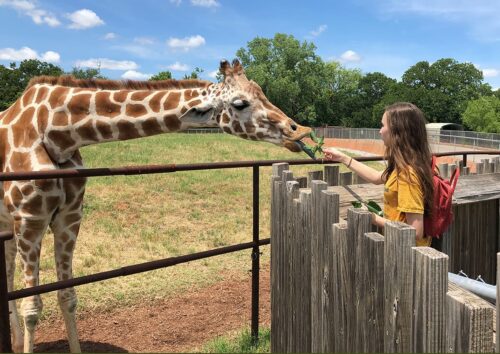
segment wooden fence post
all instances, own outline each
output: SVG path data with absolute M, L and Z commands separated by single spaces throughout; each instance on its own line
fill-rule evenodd
M 322 303 L 321 318 L 323 331 L 321 335 L 322 344 L 321 345 L 321 351 L 328 353 L 334 351 L 333 307 L 333 287 L 338 285 L 332 280 L 333 256 L 333 224 L 339 223 L 339 207 L 340 199 L 338 194 L 327 190 L 321 191 L 320 204 L 321 218 L 320 225 L 321 227 L 319 243 L 323 253 L 323 276 L 320 280 L 322 296 Z
M 448 311 L 446 345 L 447 352 L 465 353 L 494 352 L 493 336 L 494 306 L 484 300 L 452 283 L 449 283 L 447 297 Z
M 379 353 L 384 351 L 384 251 L 384 237 L 378 233 L 366 233 L 362 239 L 362 252 L 360 256 L 363 261 L 361 269 L 361 279 L 362 293 L 366 295 L 363 299 L 363 304 L 358 312 L 358 325 L 362 331 L 359 338 L 360 345 L 358 351 L 366 353 Z
M 410 265 L 412 264 L 412 249 L 415 245 L 416 230 L 403 223 L 397 222 L 386 222 L 385 227 L 385 239 L 384 268 L 385 278 L 384 282 L 385 310 L 385 325 L 384 352 L 412 352 L 412 342 L 413 292 L 413 269 Z
M 412 252 L 414 277 L 413 308 L 414 306 L 413 331 L 413 352 L 426 352 L 424 353 L 446 352 L 446 294 L 448 287 L 448 256 L 430 247 L 414 247 Z
M 349 264 L 349 260 L 351 256 L 348 251 L 348 236 L 346 224 L 335 224 L 332 231 L 333 243 L 333 253 L 332 280 L 335 285 L 332 290 L 333 298 L 333 321 L 332 326 L 334 330 L 334 348 L 333 352 L 348 352 L 348 329 L 353 316 L 349 317 L 349 307 L 352 303 L 353 296 L 350 277 L 351 275 Z
M 361 351 L 363 335 L 365 330 L 363 321 L 365 309 L 364 308 L 366 304 L 363 300 L 369 295 L 364 291 L 368 289 L 364 288 L 365 280 L 361 276 L 363 264 L 367 260 L 362 258 L 363 250 L 363 241 L 365 233 L 371 232 L 372 228 L 372 213 L 361 209 L 357 209 L 350 207 L 347 212 L 348 237 L 351 241 L 348 245 L 352 247 L 350 250 L 351 258 L 351 270 L 353 275 L 352 282 L 353 303 L 352 308 L 352 315 L 354 320 L 350 329 L 352 335 L 350 336 L 351 340 L 350 351 Z
M 339 172 L 340 166 L 338 165 L 325 165 L 324 170 L 324 179 L 328 186 L 338 186 L 339 184 Z
M 344 172 L 340 173 L 339 185 L 342 186 L 352 185 L 353 177 L 353 173 L 351 172 Z
M 321 218 L 323 213 L 320 209 L 321 205 L 321 192 L 326 190 L 327 186 L 326 182 L 318 180 L 311 181 L 312 205 L 312 218 L 311 241 L 311 303 L 312 307 L 311 312 L 312 352 L 321 352 L 321 337 L 323 333 L 322 324 L 322 291 L 323 265 L 323 244 L 320 243 L 320 238 L 323 239 L 322 235 L 320 235 L 321 229 Z

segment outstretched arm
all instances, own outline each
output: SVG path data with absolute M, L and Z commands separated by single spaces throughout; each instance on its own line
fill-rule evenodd
M 356 173 L 362 178 L 368 182 L 375 184 L 383 184 L 384 182 L 382 175 L 383 172 L 374 169 L 364 164 L 345 154 L 334 148 L 324 148 L 323 151 L 324 151 L 325 159 L 332 161 L 340 162 L 346 165 L 350 169 Z

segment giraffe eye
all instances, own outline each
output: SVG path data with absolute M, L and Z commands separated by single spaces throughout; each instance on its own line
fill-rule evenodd
M 237 109 L 238 110 L 242 110 L 250 105 L 250 101 L 238 99 L 232 102 L 233 107 Z

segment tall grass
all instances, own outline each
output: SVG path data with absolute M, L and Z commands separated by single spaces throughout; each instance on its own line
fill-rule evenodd
M 74 275 L 80 276 L 113 269 L 128 265 L 201 251 L 252 240 L 252 170 L 248 168 L 233 169 L 182 172 L 163 174 L 90 178 L 85 196 L 84 216 L 74 258 Z M 224 134 L 168 134 L 142 139 L 89 146 L 81 150 L 87 167 L 112 167 L 134 165 L 252 160 L 308 158 L 304 153 L 296 154 L 274 145 L 243 140 Z M 103 311 L 135 302 L 140 299 L 163 297 L 222 279 L 228 273 L 245 276 L 250 266 L 250 251 L 243 251 L 165 269 L 78 287 L 79 312 L 98 309 Z M 269 237 L 270 177 L 271 167 L 260 169 L 260 233 L 262 238 Z M 41 267 L 41 284 L 55 281 L 52 236 L 49 232 L 43 241 Z M 43 298 L 45 316 L 50 316 L 57 311 L 55 294 L 45 294 Z M 296 175 L 304 175 L 310 170 L 321 168 L 313 165 L 291 167 Z M 264 247 L 263 263 L 269 262 L 269 249 Z M 16 287 L 21 288 L 20 274 L 16 275 Z

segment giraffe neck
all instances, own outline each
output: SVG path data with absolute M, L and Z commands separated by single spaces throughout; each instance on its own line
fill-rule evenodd
M 98 143 L 139 138 L 169 132 L 181 131 L 194 126 L 217 126 L 216 120 L 201 124 L 185 123 L 178 119 L 192 107 L 200 105 L 219 95 L 222 88 L 221 84 L 209 84 L 198 88 L 151 90 L 129 90 L 125 89 L 109 90 L 42 85 L 36 85 L 26 91 L 24 95 L 32 95 L 31 101 L 23 97 L 22 102 L 28 101 L 32 103 L 24 104 L 23 110 L 32 110 L 37 112 L 34 117 L 37 121 L 34 125 L 38 130 L 45 147 L 53 159 L 59 162 L 67 161 L 80 147 Z

